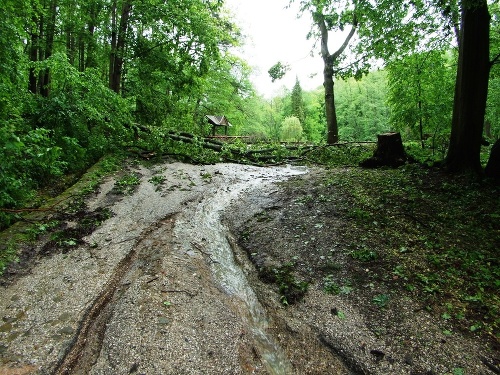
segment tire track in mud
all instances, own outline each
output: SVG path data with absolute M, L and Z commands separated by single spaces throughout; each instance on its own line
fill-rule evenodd
M 115 305 L 133 283 L 142 276 L 147 274 L 153 277 L 159 272 L 161 260 L 164 254 L 153 251 L 164 246 L 158 246 L 158 240 L 165 246 L 171 237 L 172 229 L 175 223 L 176 213 L 169 215 L 145 229 L 138 237 L 129 253 L 119 262 L 104 289 L 85 313 L 73 342 L 69 349 L 54 371 L 54 375 L 87 374 L 98 359 L 106 331 L 106 326 L 113 314 Z M 156 246 L 150 246 L 154 242 Z

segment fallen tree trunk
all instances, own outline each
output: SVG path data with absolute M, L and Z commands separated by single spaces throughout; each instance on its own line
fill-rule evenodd
M 184 135 L 168 134 L 169 138 L 173 140 L 179 141 L 192 144 L 197 143 L 196 138 L 194 136 L 192 137 L 188 137 Z M 218 144 L 210 143 L 203 141 L 199 142 L 198 143 L 201 147 L 213 150 L 218 152 L 222 151 L 223 146 Z

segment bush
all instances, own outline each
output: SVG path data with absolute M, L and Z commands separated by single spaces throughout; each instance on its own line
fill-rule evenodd
M 63 173 L 65 165 L 59 160 L 60 149 L 53 144 L 49 137 L 49 131 L 42 129 L 35 129 L 23 135 L 17 135 L 13 127 L 5 124 L 0 129 L 0 158 L 2 162 L 0 166 L 0 208 L 9 209 L 20 207 L 33 196 L 34 189 L 44 182 L 48 183 L 55 177 L 59 176 Z M 9 225 L 14 221 L 14 215 L 6 212 L 0 212 L 0 230 Z
M 130 106 L 125 100 L 105 86 L 96 70 L 88 69 L 84 72 L 77 71 L 68 61 L 64 54 L 54 54 L 52 57 L 35 65 L 35 69 L 50 69 L 51 79 L 48 97 L 26 96 L 17 112 L 5 113 L 8 107 L 1 107 L 3 113 L 0 117 L 0 188 L 0 208 L 11 209 L 22 207 L 33 197 L 35 189 L 51 183 L 65 173 L 78 173 L 82 172 L 104 155 L 115 150 L 132 139 L 132 119 L 130 113 Z M 0 215 L 0 229 L 12 224 L 14 216 L 4 210 Z
M 60 148 L 62 161 L 67 163 L 70 172 L 77 172 L 83 170 L 107 153 L 132 140 L 133 133 L 132 126 L 131 107 L 127 101 L 109 89 L 102 81 L 97 71 L 93 69 L 88 69 L 83 72 L 76 70 L 67 60 L 66 56 L 62 54 L 56 54 L 41 64 L 50 69 L 51 73 L 51 84 L 49 97 L 39 99 L 32 115 L 34 126 L 52 130 L 51 136 L 55 144 Z

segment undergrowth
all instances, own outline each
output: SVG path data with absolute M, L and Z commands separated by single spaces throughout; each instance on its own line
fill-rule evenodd
M 481 331 L 500 339 L 500 261 L 497 253 L 500 248 L 500 186 L 489 181 L 477 182 L 465 177 L 447 175 L 438 170 L 424 169 L 417 165 L 409 165 L 400 169 L 364 170 L 357 168 L 333 175 L 324 181 L 324 187 L 331 192 L 337 210 L 344 210 L 345 220 L 351 223 L 345 233 L 338 234 L 352 258 L 359 263 L 361 269 L 369 268 L 376 278 L 396 285 L 420 298 L 428 309 L 434 311 L 462 329 L 472 332 Z M 327 195 L 324 190 L 319 189 L 317 195 L 308 193 L 316 203 L 309 207 L 311 211 L 326 204 L 319 202 L 319 197 Z
M 9 222 L 14 223 L 21 221 L 25 222 L 23 228 L 9 232 L 0 232 L 0 275 L 2 275 L 6 268 L 10 263 L 19 261 L 19 247 L 24 243 L 28 243 L 34 241 L 40 236 L 52 231 L 60 223 L 56 220 L 45 218 L 44 212 L 50 213 L 59 212 L 73 213 L 77 211 L 81 208 L 85 196 L 94 192 L 99 185 L 103 177 L 117 170 L 124 160 L 124 156 L 120 154 L 108 156 L 102 159 L 81 178 L 74 191 L 53 197 L 44 190 L 38 191 L 30 202 L 26 202 L 26 208 L 10 213 Z M 58 191 L 62 191 L 70 186 L 64 184 L 58 187 Z M 71 244 L 72 239 L 63 239 L 67 244 Z M 65 183 L 71 183 L 72 179 L 66 179 Z

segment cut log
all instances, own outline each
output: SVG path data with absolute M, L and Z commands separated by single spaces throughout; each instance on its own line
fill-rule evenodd
M 384 166 L 388 166 L 396 168 L 406 163 L 407 157 L 402 142 L 401 133 L 390 132 L 392 133 L 384 133 L 377 136 L 378 140 L 376 149 L 372 157 L 363 161 L 360 165 L 365 168 L 375 168 Z

